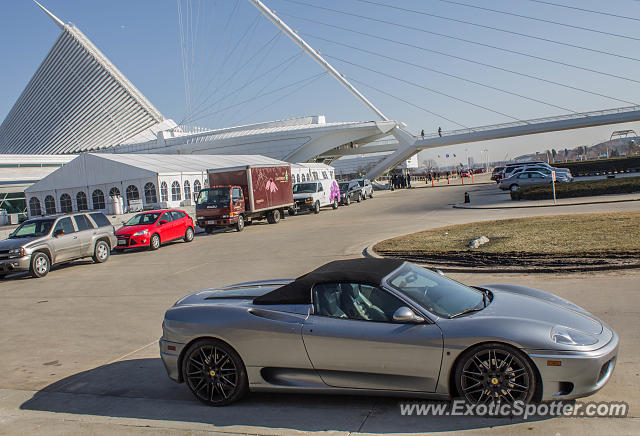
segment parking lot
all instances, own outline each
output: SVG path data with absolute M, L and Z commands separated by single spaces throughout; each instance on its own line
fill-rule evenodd
M 566 275 L 452 274 L 455 279 L 474 284 L 504 282 L 543 288 L 578 303 L 612 326 L 621 336 L 621 349 L 616 371 L 608 386 L 588 400 L 622 400 L 632 405 L 628 419 L 548 419 L 521 423 L 508 419 L 401 417 L 397 398 L 254 394 L 237 405 L 224 408 L 207 408 L 196 401 L 184 385 L 175 384 L 167 377 L 159 357 L 157 346 L 164 310 L 182 296 L 194 290 L 249 280 L 297 276 L 332 259 L 359 257 L 368 245 L 386 238 L 423 229 L 472 221 L 562 213 L 640 209 L 639 202 L 564 207 L 559 211 L 553 208 L 480 210 L 451 208 L 451 204 L 461 201 L 466 190 L 475 198 L 496 190 L 494 183 L 430 188 L 420 183 L 416 189 L 380 192 L 372 199 L 340 209 L 288 217 L 276 225 L 254 224 L 240 233 L 230 231 L 211 235 L 199 234 L 192 243 L 175 242 L 154 252 L 132 251 L 113 255 L 107 263 L 98 265 L 85 261 L 53 269 L 47 277 L 37 280 L 23 276 L 0 282 L 0 327 L 3 350 L 0 368 L 4 376 L 0 384 L 0 434 L 64 434 L 68 433 L 111 434 L 115 431 L 134 434 L 210 434 L 214 432 L 265 434 L 276 434 L 314 431 L 404 433 L 474 429 L 494 433 L 531 430 L 532 434 L 618 433 L 633 434 L 640 427 L 640 394 L 640 332 L 638 328 L 640 271 Z

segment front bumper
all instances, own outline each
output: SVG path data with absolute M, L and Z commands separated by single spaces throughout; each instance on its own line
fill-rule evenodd
M 111 249 L 116 250 L 121 250 L 129 248 L 141 247 L 148 246 L 150 242 L 150 233 L 138 236 L 120 235 L 116 236 L 117 240 L 116 245 Z
M 227 218 L 206 219 L 198 220 L 197 223 L 199 227 L 204 228 L 214 226 L 223 227 L 234 226 L 237 222 L 237 217 Z
M 614 331 L 611 341 L 606 345 L 596 350 L 590 351 L 555 351 L 525 350 L 539 370 L 542 380 L 543 391 L 542 396 L 542 401 L 557 400 L 570 400 L 591 395 L 601 389 L 609 380 L 612 376 L 617 358 L 619 338 Z M 556 361 L 561 361 L 561 366 L 548 366 L 549 360 Z
M 296 200 L 294 205 L 296 210 L 299 211 L 305 211 L 313 209 L 315 202 L 313 201 L 300 200 Z
M 164 365 L 169 377 L 176 382 L 183 382 L 179 365 L 179 357 L 185 345 L 183 344 L 167 341 L 162 338 L 159 341 L 160 354 Z
M 30 267 L 30 261 L 31 257 L 29 255 L 18 258 L 8 258 L 0 260 L 0 273 L 5 274 L 16 272 L 21 272 L 28 271 Z

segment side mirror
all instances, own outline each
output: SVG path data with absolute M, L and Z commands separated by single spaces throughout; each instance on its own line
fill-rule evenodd
M 59 229 L 55 230 L 55 231 L 53 236 L 56 237 L 63 235 L 64 235 L 64 230 L 62 229 Z
M 395 311 L 393 315 L 393 321 L 403 323 L 419 323 L 424 322 L 424 318 L 417 316 L 409 307 L 403 306 Z
M 164 220 L 162 220 L 158 223 L 161 225 L 167 224 L 168 222 L 168 221 L 163 219 Z

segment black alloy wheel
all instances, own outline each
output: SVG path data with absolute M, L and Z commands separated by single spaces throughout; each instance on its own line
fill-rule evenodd
M 191 391 L 201 402 L 213 406 L 223 406 L 238 400 L 248 392 L 248 381 L 245 367 L 240 357 L 231 347 L 224 343 L 216 340 L 207 339 L 197 341 L 189 347 L 184 356 L 182 364 L 183 378 Z
M 527 403 L 532 401 L 535 391 L 536 381 L 533 369 L 524 355 L 515 348 L 500 343 L 490 343 L 466 351 L 461 357 L 455 372 L 455 381 L 458 394 L 462 395 L 465 400 L 475 404 L 481 403 L 500 402 L 512 404 L 518 401 Z
M 236 224 L 236 230 L 239 232 L 241 232 L 244 228 L 245 227 L 244 216 L 240 214 L 239 216 L 238 214 L 238 220 Z

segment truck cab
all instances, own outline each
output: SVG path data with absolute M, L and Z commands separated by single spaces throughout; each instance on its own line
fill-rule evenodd
M 208 233 L 212 233 L 216 227 L 235 227 L 240 232 L 244 226 L 245 222 L 244 216 L 245 212 L 245 199 L 242 186 L 215 186 L 201 190 L 196 200 L 196 214 L 198 226 L 205 229 Z

